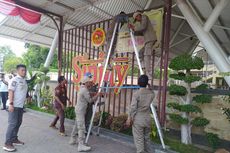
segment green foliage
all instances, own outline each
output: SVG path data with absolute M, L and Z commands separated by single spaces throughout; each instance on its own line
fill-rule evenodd
M 203 150 L 192 145 L 188 145 L 180 143 L 180 141 L 176 139 L 172 139 L 172 138 L 167 137 L 164 139 L 167 146 L 170 146 L 170 150 L 171 149 L 179 153 L 212 153 L 208 151 L 207 150 Z
M 169 93 L 170 95 L 174 95 L 183 96 L 187 94 L 187 91 L 185 87 L 173 84 L 173 86 L 172 84 L 169 88 Z
M 212 96 L 210 95 L 197 95 L 193 97 L 193 101 L 195 101 L 197 103 L 202 103 L 200 104 L 209 103 L 212 101 Z
M 177 114 L 169 114 L 170 119 L 175 122 L 179 124 L 188 124 L 189 122 L 190 121 L 186 118 L 183 118 L 183 117 Z
M 47 113 L 51 114 L 55 114 L 54 110 L 52 109 L 44 109 L 40 108 L 37 106 L 36 105 L 34 102 L 32 103 L 26 104 L 25 107 L 28 108 L 32 109 L 33 110 Z
M 169 64 L 169 68 L 171 68 L 171 69 L 179 71 L 180 70 L 184 70 L 199 69 L 203 68 L 204 64 L 202 59 L 198 57 L 192 57 L 192 56 L 188 54 L 186 54 L 178 56 L 171 60 L 171 63 Z
M 191 113 L 193 112 L 196 113 L 201 113 L 202 112 L 201 109 L 197 106 L 191 104 L 187 104 L 185 105 L 181 105 L 181 110 L 179 111 Z
M 190 83 L 201 80 L 201 77 L 200 76 L 196 76 L 190 75 L 191 76 L 186 76 L 184 79 L 184 80 L 186 83 Z
M 209 144 L 213 149 L 217 149 L 220 143 L 220 140 L 217 134 L 211 133 L 206 133 L 205 135 L 207 139 Z
M 127 114 L 122 114 L 118 116 L 113 118 L 113 120 L 111 126 L 110 126 L 113 131 L 120 132 L 124 130 L 125 128 L 125 124 L 128 117 Z
M 133 76 L 138 76 L 139 68 L 138 67 L 134 66 L 133 70 L 132 70 L 132 68 L 129 68 L 128 72 L 127 72 L 127 76 L 132 76 L 132 73 L 133 73 Z M 132 72 L 133 71 L 133 72 Z
M 0 55 L 3 55 L 4 57 L 4 62 L 10 58 L 12 58 L 16 57 L 15 53 L 11 50 L 10 46 L 0 46 Z
M 35 80 L 34 80 L 28 83 L 28 90 L 29 92 L 34 90 L 34 87 L 36 83 L 35 84 Z
M 170 74 L 169 77 L 177 80 L 184 80 L 185 76 L 186 76 L 185 73 L 181 72 L 176 73 L 178 74 L 173 73 L 175 74 Z
M 208 123 L 209 125 L 209 120 L 208 120 L 205 118 L 200 117 L 196 117 L 196 118 L 192 120 L 191 124 L 198 127 L 203 127 L 207 125 Z
M 157 128 L 154 121 L 153 115 L 151 113 L 151 119 L 152 117 L 151 124 L 151 128 L 150 139 L 152 140 L 158 136 L 157 132 Z
M 10 57 L 5 60 L 3 65 L 4 71 L 10 73 L 10 72 L 14 72 L 16 69 L 16 65 L 20 64 L 24 64 L 22 58 L 18 57 Z
M 65 108 L 65 117 L 69 119 L 75 119 L 76 115 L 75 114 L 75 107 L 69 107 Z
M 186 82 L 186 83 L 190 83 L 201 80 L 201 77 L 197 76 L 192 76 L 194 75 L 187 76 L 182 72 L 178 72 L 178 74 L 170 74 L 170 78 L 172 78 L 178 80 L 182 80 Z
M 38 72 L 37 75 L 35 82 L 38 84 L 40 84 L 45 81 L 49 81 L 50 79 L 50 77 L 48 76 L 46 76 L 46 74 L 42 72 Z
M 197 106 L 191 104 L 181 105 L 177 103 L 169 103 L 166 105 L 170 108 L 174 108 L 173 109 L 183 112 L 192 113 L 201 113 L 202 112 L 200 108 Z
M 49 68 L 42 66 L 40 66 L 42 67 L 38 70 L 44 73 L 46 76 L 49 71 Z
M 29 44 L 28 43 L 24 46 L 28 49 L 26 53 L 23 54 L 23 59 L 25 62 L 28 68 L 37 69 L 38 69 L 43 65 L 41 64 L 45 63 L 46 58 L 49 52 L 49 48 L 45 47 L 42 47 L 37 45 Z M 54 55 L 53 60 L 53 62 L 52 62 L 50 67 L 53 68 L 57 69 L 58 68 L 57 51 Z
M 169 103 L 168 102 L 167 107 L 172 108 L 179 111 L 181 110 L 181 105 L 177 103 Z
M 202 84 L 198 86 L 197 85 L 196 90 L 204 90 L 208 89 L 208 85 L 206 84 Z
M 53 97 L 52 93 L 49 88 L 49 86 L 47 86 L 47 87 L 41 90 L 42 104 L 44 106 L 48 108 L 52 108 L 52 103 Z
M 111 124 L 113 120 L 112 115 L 107 112 L 103 112 L 102 117 L 101 127 L 108 128 L 109 129 Z M 95 115 L 94 120 L 94 125 L 98 125 L 100 120 L 101 112 L 97 112 Z
M 160 68 L 156 68 L 155 70 L 154 68 L 154 78 L 159 79 L 160 79 Z M 167 71 L 168 75 L 169 78 L 170 74 L 172 74 L 172 70 L 168 69 L 168 73 Z M 164 68 L 162 71 L 162 79 L 164 75 Z

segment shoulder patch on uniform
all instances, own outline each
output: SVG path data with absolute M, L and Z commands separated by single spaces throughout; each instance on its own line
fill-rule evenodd
M 11 84 L 14 88 L 16 86 L 17 82 L 16 81 L 12 81 L 12 84 Z

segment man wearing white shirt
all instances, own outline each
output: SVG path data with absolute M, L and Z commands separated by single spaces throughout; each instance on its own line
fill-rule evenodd
M 17 76 L 16 76 L 10 80 L 9 87 L 8 86 L 9 92 L 9 109 L 8 126 L 6 134 L 6 139 L 5 144 L 3 148 L 5 151 L 12 152 L 16 150 L 14 146 L 15 145 L 24 145 L 24 142 L 19 141 L 18 138 L 18 132 L 22 122 L 23 113 L 23 109 L 26 98 L 28 86 L 25 78 L 26 74 L 26 66 L 21 64 L 19 65 L 17 65 Z
M 5 79 L 4 74 L 3 72 L 0 77 L 0 93 L 2 100 L 3 108 L 0 110 L 6 110 L 6 102 L 8 98 L 8 83 Z

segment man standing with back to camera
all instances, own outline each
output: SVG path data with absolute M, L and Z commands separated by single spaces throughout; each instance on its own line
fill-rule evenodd
M 16 66 L 17 72 L 17 76 L 16 76 L 10 80 L 9 87 L 8 86 L 9 92 L 9 107 L 8 122 L 8 126 L 6 134 L 6 139 L 5 144 L 3 148 L 3 150 L 10 152 L 12 152 L 16 150 L 14 146 L 15 145 L 24 145 L 24 142 L 21 142 L 18 138 L 18 132 L 22 122 L 23 114 L 23 107 L 26 99 L 27 91 L 28 87 L 25 79 L 26 73 L 26 66 L 22 64 L 20 64 Z

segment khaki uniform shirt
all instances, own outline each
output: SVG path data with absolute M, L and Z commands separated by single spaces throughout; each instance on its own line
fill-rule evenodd
M 85 116 L 88 104 L 88 103 L 92 103 L 97 100 L 97 97 L 96 96 L 92 98 L 91 98 L 89 90 L 83 85 L 80 88 L 79 93 L 78 91 L 77 101 L 77 105 L 75 106 L 76 116 L 76 117 L 78 121 L 85 120 Z
M 155 30 L 154 30 L 150 20 L 149 19 L 146 15 L 142 15 L 142 19 L 140 23 L 140 26 L 135 27 L 134 31 L 136 32 L 134 33 L 135 35 L 138 34 L 142 33 L 144 37 L 145 44 L 149 42 L 155 42 L 157 39 L 156 33 Z
M 136 123 L 145 126 L 150 126 L 151 117 L 150 116 L 151 111 L 150 110 L 150 104 L 152 103 L 155 96 L 153 91 L 147 88 L 141 88 L 141 89 L 134 93 L 131 104 L 130 109 L 129 115 L 133 120 L 135 125 Z

